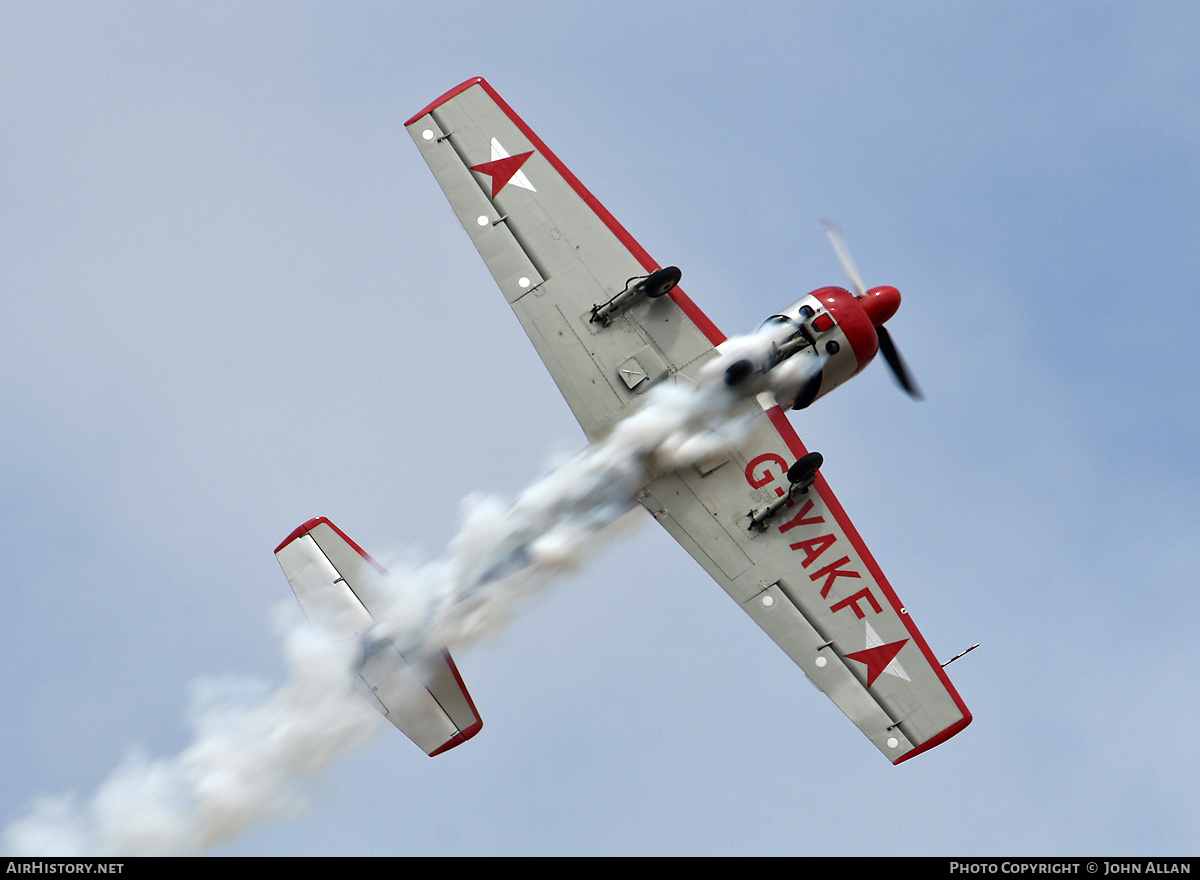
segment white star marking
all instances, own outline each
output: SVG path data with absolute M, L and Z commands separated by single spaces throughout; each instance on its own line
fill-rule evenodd
M 911 679 L 897 659 L 893 659 L 883 671 L 889 674 L 907 681 L 911 681 Z M 869 622 L 865 622 L 866 628 L 866 647 L 867 649 L 879 646 L 885 643 L 880 638 Z
M 519 170 L 509 179 L 508 184 L 518 186 L 532 192 L 536 192 L 536 190 L 522 171 Z M 500 159 L 508 158 L 510 155 L 494 136 L 491 140 L 491 160 L 494 161 Z

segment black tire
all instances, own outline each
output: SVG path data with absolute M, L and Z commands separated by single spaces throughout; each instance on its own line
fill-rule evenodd
M 657 298 L 667 294 L 678 284 L 681 278 L 681 270 L 673 266 L 669 266 L 656 271 L 646 278 L 642 285 L 648 298 Z
M 810 452 L 796 461 L 789 469 L 787 475 L 791 483 L 811 484 L 818 470 L 823 464 L 823 456 L 818 452 Z

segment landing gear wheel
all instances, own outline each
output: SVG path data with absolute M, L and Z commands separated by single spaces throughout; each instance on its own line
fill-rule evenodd
M 801 491 L 805 491 L 812 485 L 823 462 L 823 456 L 817 452 L 810 452 L 799 459 L 789 468 L 787 475 L 790 482 Z
M 660 297 L 670 292 L 680 282 L 682 272 L 679 268 L 672 266 L 655 271 L 641 283 L 646 296 L 652 299 Z

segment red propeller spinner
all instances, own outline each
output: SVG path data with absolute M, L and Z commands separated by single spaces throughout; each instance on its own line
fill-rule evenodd
M 876 331 L 880 352 L 891 369 L 898 383 L 910 396 L 921 400 L 923 396 L 891 339 L 890 334 L 883 324 L 898 311 L 901 298 L 898 289 L 888 286 L 875 287 L 869 290 L 865 288 L 841 231 L 832 221 L 823 219 L 822 223 L 856 297 Z
M 901 295 L 895 287 L 887 286 L 879 286 L 871 289 L 858 298 L 860 303 L 874 327 L 879 328 L 897 312 L 901 301 Z

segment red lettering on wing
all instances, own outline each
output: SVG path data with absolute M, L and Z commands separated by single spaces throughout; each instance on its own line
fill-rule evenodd
M 764 453 L 751 460 L 745 469 L 745 478 L 752 488 L 759 489 L 779 480 L 788 468 L 786 460 L 776 453 Z M 849 556 L 843 554 L 837 560 L 810 574 L 810 579 L 815 583 L 821 583 L 820 596 L 826 600 L 838 578 L 862 579 L 863 575 L 851 568 L 841 567 L 852 563 Z M 831 533 L 796 541 L 788 546 L 793 551 L 803 551 L 802 567 L 806 569 L 838 542 L 837 536 Z M 876 614 L 882 613 L 882 608 L 867 586 L 857 592 L 828 606 L 833 613 L 849 607 L 860 620 L 865 618 L 864 603 Z M 779 533 L 784 534 L 797 527 L 824 524 L 826 520 L 822 514 L 813 515 L 815 504 L 813 498 L 807 498 L 793 517 L 779 526 Z M 782 489 L 776 486 L 776 495 L 783 495 Z
M 824 522 L 824 518 L 820 516 L 805 518 L 805 515 L 813 509 L 814 503 L 810 498 L 805 503 L 795 517 L 786 523 L 781 525 L 779 529 L 780 533 L 785 533 L 793 528 L 802 525 L 810 525 Z
M 826 599 L 834 582 L 838 577 L 855 578 L 861 578 L 860 574 L 852 570 L 841 569 L 837 567 L 849 562 L 849 557 L 844 556 L 809 576 L 813 582 L 819 581 L 822 577 L 826 578 L 825 583 L 821 590 L 822 597 Z
M 806 555 L 801 565 L 806 568 L 826 550 L 836 542 L 836 538 L 832 535 L 825 535 L 816 538 L 791 544 L 789 549 L 794 550 L 804 549 Z
M 751 460 L 745 470 L 746 479 L 750 486 L 757 489 L 777 480 L 788 469 L 788 465 L 784 458 L 774 453 L 764 453 Z M 778 475 L 764 465 L 760 471 L 760 466 L 768 462 L 777 463 L 781 469 Z
M 843 608 L 850 607 L 858 619 L 864 619 L 865 615 L 858 603 L 864 599 L 869 603 L 875 614 L 882 613 L 882 608 L 873 596 L 868 588 L 864 588 L 858 592 L 830 606 L 830 610 L 835 613 Z

